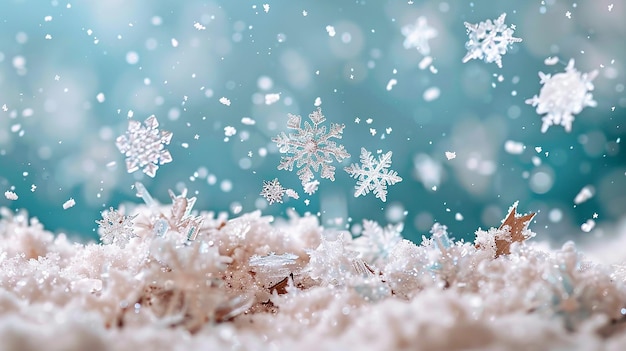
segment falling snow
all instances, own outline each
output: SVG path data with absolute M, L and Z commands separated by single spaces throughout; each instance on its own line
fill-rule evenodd
M 403 44 L 405 49 L 415 48 L 421 54 L 425 56 L 430 54 L 429 40 L 436 38 L 438 34 L 437 30 L 428 25 L 426 17 L 420 16 L 416 20 L 414 24 L 408 24 L 402 27 L 401 32 L 405 37 Z
M 354 195 L 355 197 L 367 195 L 372 190 L 377 197 L 386 203 L 387 186 L 395 184 L 402 181 L 402 178 L 398 176 L 396 171 L 387 169 L 391 166 L 392 150 L 378 157 L 377 161 L 370 151 L 368 151 L 364 148 L 361 148 L 361 153 L 360 158 L 361 164 L 353 164 L 343 169 L 352 177 L 357 179 Z
M 513 37 L 515 26 L 507 27 L 504 22 L 505 22 L 506 13 L 503 13 L 493 22 L 489 19 L 478 24 L 464 23 L 470 40 L 466 42 L 465 46 L 468 51 L 461 62 L 465 63 L 473 59 L 481 59 L 488 63 L 495 62 L 502 69 L 502 57 L 513 43 L 523 41 L 519 38 Z

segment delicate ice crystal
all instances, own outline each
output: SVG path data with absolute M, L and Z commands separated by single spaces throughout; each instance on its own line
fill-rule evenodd
M 276 178 L 271 181 L 263 181 L 263 188 L 260 194 L 262 196 L 268 201 L 270 205 L 275 202 L 282 203 L 286 190 L 280 183 L 277 178 Z
M 574 66 L 574 61 L 572 58 L 566 67 L 564 72 L 553 75 L 539 72 L 540 82 L 543 85 L 539 94 L 525 101 L 535 107 L 538 114 L 543 115 L 542 120 L 543 124 L 541 130 L 543 134 L 548 130 L 550 126 L 557 125 L 563 126 L 566 132 L 570 132 L 572 128 L 572 124 L 574 120 L 574 115 L 579 113 L 587 106 L 594 107 L 598 104 L 593 99 L 591 92 L 595 89 L 592 81 L 598 74 L 597 69 L 588 73 L 581 73 Z
M 95 221 L 99 226 L 99 233 L 102 241 L 106 244 L 116 244 L 122 248 L 124 248 L 131 238 L 135 237 L 133 226 L 133 220 L 136 216 L 127 216 L 122 214 L 117 210 L 110 207 L 109 211 L 103 211 L 102 214 L 103 219 Z
M 280 152 L 288 156 L 282 156 L 278 169 L 292 171 L 294 167 L 299 168 L 297 172 L 303 186 L 313 180 L 315 172 L 321 171 L 321 177 L 334 181 L 335 167 L 331 165 L 333 158 L 339 162 L 351 155 L 343 147 L 331 139 L 341 139 L 345 125 L 332 123 L 327 134 L 326 126 L 320 126 L 326 119 L 323 115 L 321 109 L 319 108 L 309 115 L 312 125 L 306 120 L 302 129 L 301 116 L 290 114 L 288 116 L 287 128 L 296 131 L 288 135 L 284 132 L 271 140 L 277 144 Z
M 506 13 L 503 13 L 493 22 L 489 19 L 478 24 L 473 24 L 466 22 L 464 24 L 467 29 L 467 33 L 470 40 L 466 42 L 465 46 L 468 51 L 462 61 L 465 63 L 473 59 L 482 59 L 487 63 L 495 62 L 502 69 L 502 56 L 506 53 L 509 46 L 516 42 L 522 42 L 521 38 L 512 37 L 516 26 L 506 27 L 505 22 Z
M 143 126 L 140 122 L 133 120 L 129 121 L 128 129 L 125 135 L 119 136 L 116 140 L 116 145 L 120 151 L 126 156 L 126 165 L 128 173 L 133 173 L 141 168 L 144 173 L 150 177 L 154 177 L 160 165 L 168 163 L 172 161 L 172 157 L 168 150 L 164 150 L 164 146 L 170 143 L 172 136 L 171 132 L 158 129 L 159 124 L 154 114 L 145 120 Z
M 401 32 L 405 37 L 403 45 L 406 49 L 412 48 L 416 48 L 422 55 L 426 56 L 430 54 L 430 47 L 428 41 L 436 37 L 438 33 L 437 30 L 427 24 L 427 20 L 425 16 L 421 16 L 416 19 L 415 24 L 408 24 L 402 27 Z
M 396 171 L 387 169 L 391 166 L 392 151 L 390 151 L 380 156 L 377 161 L 372 154 L 364 148 L 361 148 L 361 157 L 360 155 L 361 164 L 352 164 L 344 169 L 352 177 L 357 179 L 354 196 L 356 197 L 368 194 L 371 190 L 380 199 L 385 203 L 387 192 L 387 185 L 393 185 L 403 180 L 398 176 Z

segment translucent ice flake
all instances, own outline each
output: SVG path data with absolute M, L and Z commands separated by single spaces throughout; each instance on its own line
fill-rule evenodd
M 276 178 L 271 181 L 263 181 L 263 188 L 260 194 L 262 196 L 267 200 L 270 205 L 276 202 L 282 203 L 286 190 L 280 183 L 277 178 Z
M 550 126 L 557 125 L 563 126 L 567 132 L 571 132 L 574 115 L 580 113 L 586 106 L 595 107 L 597 104 L 590 92 L 594 90 L 594 86 L 591 81 L 599 74 L 597 70 L 587 73 L 580 73 L 574 66 L 574 61 L 572 58 L 566 67 L 564 72 L 553 75 L 539 72 L 540 82 L 543 85 L 539 94 L 525 101 L 535 107 L 538 114 L 543 115 L 542 120 L 543 124 L 541 130 L 543 134 L 548 130 Z
M 322 124 L 326 119 L 319 108 L 308 116 L 312 124 L 307 121 L 302 125 L 301 116 L 288 114 L 287 128 L 294 130 L 294 133 L 287 134 L 283 132 L 271 140 L 277 144 L 280 152 L 287 155 L 282 157 L 278 169 L 292 171 L 294 167 L 299 168 L 297 172 L 303 186 L 312 181 L 314 177 L 314 172 L 321 171 L 321 177 L 334 181 L 335 167 L 331 165 L 333 158 L 339 162 L 351 155 L 343 147 L 331 139 L 341 139 L 345 125 L 332 123 L 328 132 Z
M 391 166 L 392 151 L 390 151 L 380 156 L 377 161 L 372 154 L 364 148 L 361 148 L 361 164 L 353 164 L 343 169 L 352 177 L 357 179 L 354 196 L 356 197 L 368 194 L 371 190 L 380 199 L 385 203 L 387 192 L 387 185 L 393 185 L 403 180 L 398 176 L 396 171 L 387 169 Z
M 168 131 L 158 131 L 159 124 L 154 114 L 145 120 L 143 126 L 140 122 L 133 120 L 129 121 L 128 129 L 125 135 L 119 136 L 116 140 L 116 145 L 120 151 L 126 156 L 126 165 L 128 173 L 133 173 L 141 168 L 144 173 L 150 177 L 154 177 L 160 165 L 168 163 L 172 161 L 172 157 L 168 150 L 164 150 L 164 145 L 168 145 L 172 137 L 172 133 Z
M 133 230 L 133 220 L 136 216 L 126 216 L 111 207 L 108 211 L 101 212 L 103 219 L 95 222 L 99 225 L 99 233 L 102 242 L 106 244 L 115 244 L 123 248 L 124 248 L 131 238 L 135 237 Z
M 421 16 L 416 19 L 415 24 L 409 24 L 402 27 L 401 32 L 405 37 L 403 45 L 406 49 L 415 48 L 423 55 L 426 56 L 430 54 L 430 47 L 428 41 L 436 37 L 438 33 L 437 30 L 427 24 L 427 18 Z
M 487 63 L 495 62 L 501 69 L 502 65 L 502 56 L 506 53 L 509 46 L 516 42 L 522 42 L 521 38 L 512 37 L 516 26 L 507 27 L 504 22 L 507 13 L 503 13 L 493 22 L 489 19 L 478 24 L 464 23 L 470 40 L 466 42 L 465 46 L 468 51 L 461 62 L 465 63 L 473 59 L 482 59 Z

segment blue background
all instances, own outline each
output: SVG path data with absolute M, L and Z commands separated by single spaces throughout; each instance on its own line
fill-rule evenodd
M 232 211 L 240 205 L 243 213 L 262 207 L 264 213 L 283 216 L 288 207 L 320 214 L 321 221 L 330 227 L 343 228 L 346 222 L 359 223 L 365 218 L 387 223 L 403 220 L 405 237 L 418 241 L 435 221 L 446 224 L 454 237 L 472 240 L 475 229 L 498 226 L 510 204 L 519 199 L 521 212 L 539 212 L 532 230 L 555 242 L 580 241 L 611 235 L 609 228 L 626 214 L 626 164 L 622 149 L 626 102 L 624 90 L 626 11 L 624 2 L 516 1 L 268 1 L 268 13 L 259 1 L 66 1 L 4 0 L 0 6 L 0 105 L 6 104 L 6 111 L 0 111 L 0 191 L 13 190 L 20 196 L 16 202 L 0 196 L 0 207 L 25 208 L 49 229 L 78 238 L 97 238 L 95 221 L 103 209 L 125 202 L 139 202 L 130 186 L 141 180 L 158 200 L 168 203 L 167 189 L 187 188 L 198 197 L 197 210 Z M 275 169 L 281 157 L 270 139 L 285 129 L 288 112 L 308 116 L 319 96 L 327 123 L 345 123 L 343 144 L 353 157 L 338 167 L 335 183 L 323 179 L 315 196 L 304 195 L 296 174 Z M 581 72 L 599 70 L 593 94 L 598 106 L 577 114 L 571 134 L 556 126 L 541 134 L 541 117 L 523 101 L 540 92 L 538 72 L 561 73 L 571 57 Z M 155 113 L 163 129 L 175 133 L 169 149 L 175 161 L 160 168 L 155 179 L 127 173 L 114 141 L 127 128 L 129 111 L 139 121 Z M 516 24 L 515 37 L 524 38 L 503 56 L 503 68 L 477 60 L 462 64 L 467 37 L 464 22 L 476 23 L 497 17 L 506 11 L 506 24 Z M 360 148 L 393 152 L 393 168 L 405 179 L 390 188 L 386 204 L 371 195 L 353 198 L 354 181 L 341 168 L 358 160 Z M 417 68 L 422 56 L 417 50 L 403 48 L 402 27 L 413 22 L 422 15 L 439 34 L 429 42 L 437 73 Z M 275 178 L 300 193 L 300 199 L 267 206 L 259 197 L 263 181 Z M 588 184 L 596 190 L 594 198 L 576 207 L 572 200 Z M 523 154 L 509 154 L 503 146 L 508 139 L 526 144 Z M 418 177 L 416 164 L 428 165 L 435 177 L 429 182 Z M 583 233 L 579 227 L 596 212 L 598 225 L 591 233 Z M 442 92 L 437 100 L 424 101 L 423 92 L 433 86 Z M 281 93 L 279 102 L 266 106 L 264 94 Z M 224 142 L 225 126 L 235 126 L 237 134 Z M 560 63 L 546 67 L 544 58 L 558 55 Z M 72 196 L 77 205 L 65 211 L 61 205 Z M 242 116 L 256 120 L 255 126 L 241 124 Z M 447 161 L 445 151 L 455 151 L 458 157 Z M 331 38 L 325 28 L 333 25 L 337 34 Z M 386 87 L 391 78 L 398 82 L 390 91 Z M 219 97 L 229 98 L 231 106 L 219 103 Z M 467 167 L 474 161 L 482 173 Z

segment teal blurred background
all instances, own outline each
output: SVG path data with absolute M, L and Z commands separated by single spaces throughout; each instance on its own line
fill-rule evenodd
M 319 214 L 324 225 L 340 228 L 372 218 L 382 223 L 405 222 L 404 237 L 418 241 L 436 221 L 447 225 L 453 237 L 473 240 L 474 230 L 499 225 L 509 206 L 519 199 L 521 212 L 539 212 L 532 230 L 553 242 L 594 240 L 613 234 L 615 224 L 626 221 L 626 160 L 622 146 L 625 133 L 626 4 L 622 1 L 383 1 L 175 1 L 135 0 L 79 1 L 3 0 L 0 4 L 0 116 L 0 194 L 12 189 L 20 198 L 13 202 L 1 195 L 0 206 L 26 209 L 49 229 L 85 239 L 97 239 L 95 222 L 103 209 L 125 202 L 140 203 L 131 186 L 136 180 L 144 183 L 155 198 L 168 203 L 167 189 L 187 188 L 198 197 L 196 209 L 244 213 L 260 207 L 265 213 L 284 217 L 288 207 Z M 306 196 L 295 173 L 276 170 L 281 157 L 271 139 L 286 128 L 287 112 L 308 116 L 318 97 L 328 123 L 345 123 L 343 144 L 353 157 L 338 168 L 335 182 L 323 180 L 316 195 Z M 577 115 L 571 134 L 556 126 L 541 134 L 541 118 L 525 100 L 540 92 L 538 72 L 561 73 L 571 57 L 581 72 L 599 71 L 593 95 L 598 105 Z M 141 121 L 155 113 L 163 129 L 175 133 L 169 149 L 175 161 L 160 167 L 155 178 L 125 172 L 123 155 L 115 148 L 115 138 L 126 130 L 129 117 Z M 506 11 L 506 23 L 516 25 L 515 36 L 523 39 L 503 56 L 503 68 L 477 60 L 462 64 L 467 38 L 464 22 L 476 23 L 497 17 Z M 341 168 L 358 160 L 360 147 L 393 152 L 393 167 L 405 180 L 390 187 L 386 204 L 372 196 L 353 198 L 354 181 Z M 439 34 L 429 42 L 435 71 L 417 67 L 424 55 L 403 46 L 402 28 L 422 15 Z M 275 178 L 300 193 L 300 199 L 269 206 L 259 196 L 263 181 Z M 594 197 L 575 206 L 574 199 L 584 186 L 592 187 Z M 520 155 L 506 151 L 507 140 L 525 144 Z M 579 227 L 597 213 L 597 226 L 588 234 Z M 435 86 L 441 92 L 437 99 L 424 99 L 424 91 Z M 280 93 L 280 101 L 266 105 L 265 94 Z M 558 55 L 560 63 L 546 67 L 544 58 Z M 225 141 L 224 127 L 233 126 L 238 132 Z M 64 211 L 62 204 L 73 197 L 77 205 Z M 254 125 L 241 123 L 243 116 L 257 121 Z M 230 107 L 218 102 L 222 96 L 231 100 Z M 456 152 L 456 158 L 447 160 L 445 151 Z M 334 27 L 336 35 L 330 37 L 327 26 Z M 387 89 L 391 78 L 398 83 Z

